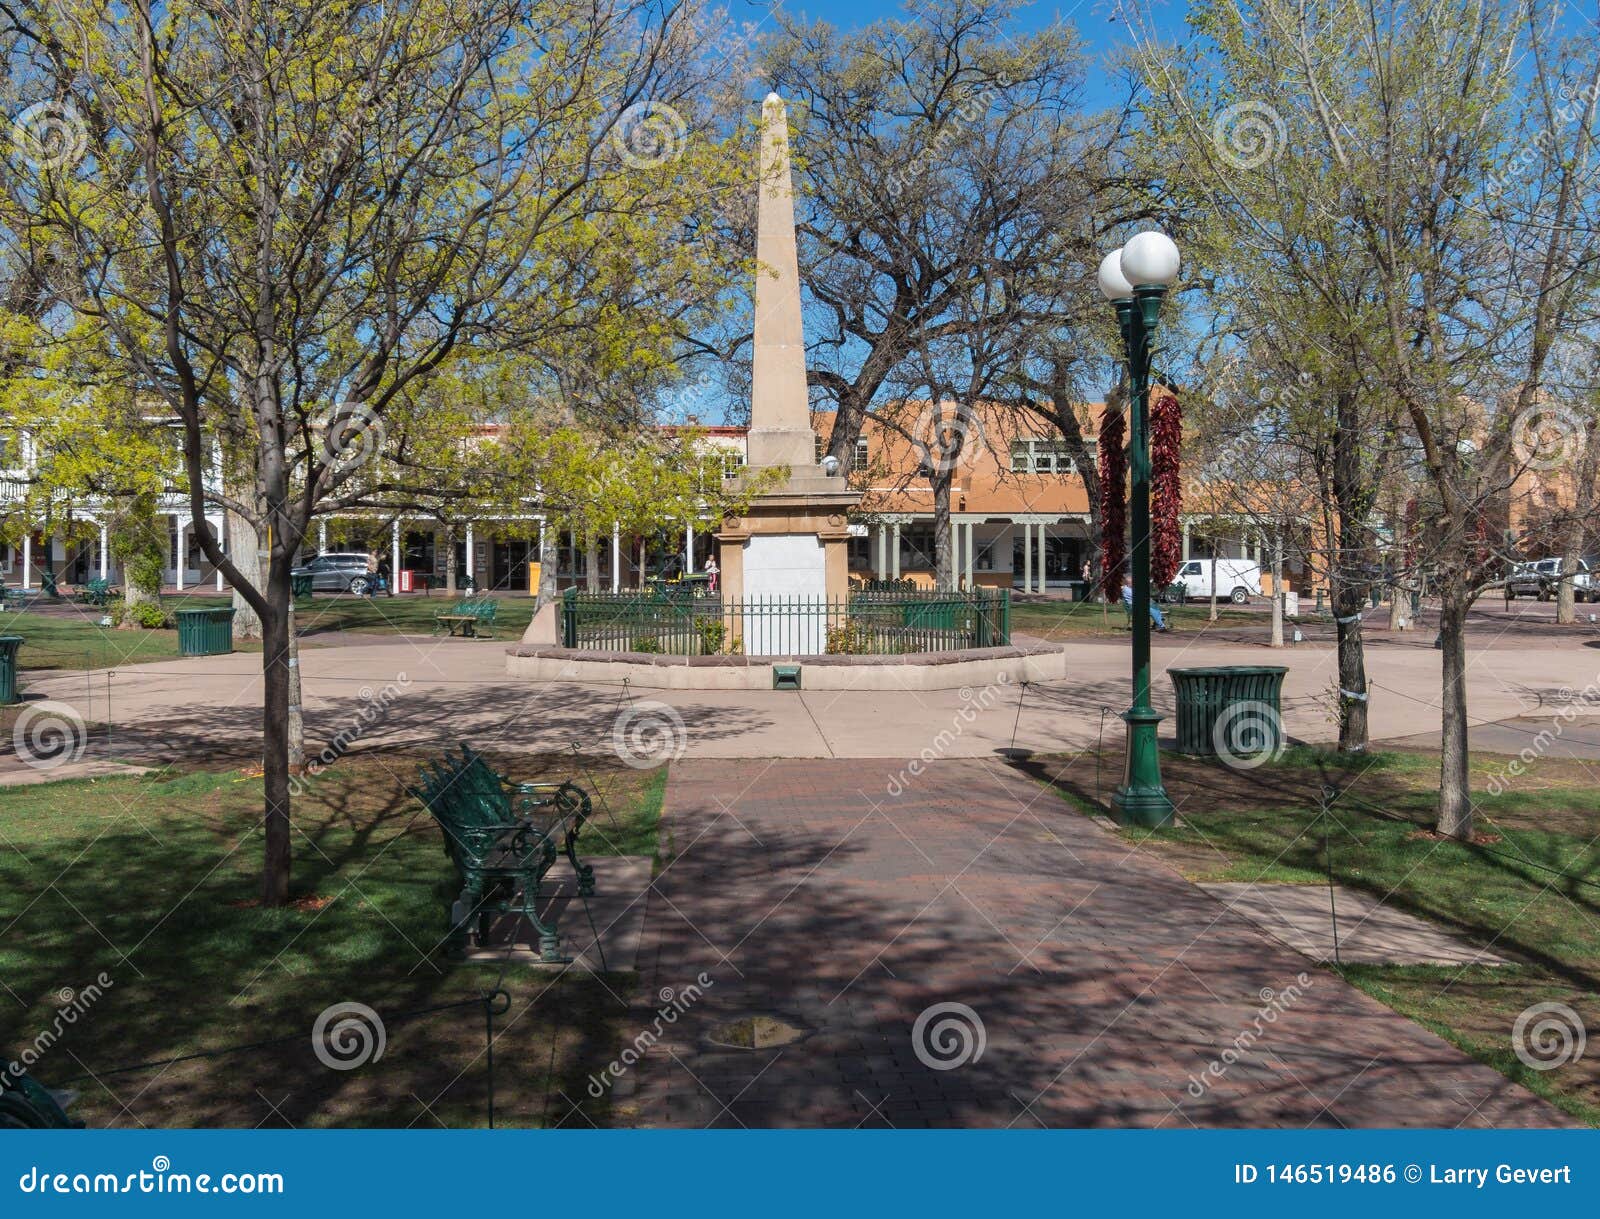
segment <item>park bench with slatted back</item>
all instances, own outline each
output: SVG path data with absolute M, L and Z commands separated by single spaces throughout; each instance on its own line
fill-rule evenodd
M 480 755 L 462 743 L 460 756 L 449 755 L 422 768 L 418 785 L 406 789 L 430 810 L 444 834 L 446 852 L 456 868 L 462 887 L 449 912 L 448 948 L 452 956 L 464 956 L 474 916 L 477 920 L 477 947 L 487 948 L 493 915 L 515 913 L 527 919 L 537 933 L 541 960 L 552 963 L 566 962 L 552 917 L 538 913 L 543 880 L 559 854 L 565 854 L 575 873 L 580 898 L 593 895 L 593 867 L 580 861 L 575 850 L 580 831 L 592 808 L 589 794 L 572 782 L 512 783 L 489 767 Z
M 108 579 L 98 578 L 87 581 L 78 594 L 78 599 L 82 602 L 90 605 L 103 607 L 108 603 L 114 592 Z
M 493 638 L 498 604 L 494 598 L 485 597 L 477 600 L 462 600 L 450 609 L 435 614 L 435 634 L 445 628 L 453 636 L 459 631 L 465 636 Z

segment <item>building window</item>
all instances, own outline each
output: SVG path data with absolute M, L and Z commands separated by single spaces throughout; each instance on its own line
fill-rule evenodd
M 855 445 L 854 467 L 858 469 L 865 469 L 869 466 L 870 452 L 868 440 L 864 437 L 859 437 Z
M 735 450 L 726 450 L 721 454 L 722 468 L 723 479 L 735 478 L 745 463 L 744 454 Z
M 1011 447 L 1011 471 L 1017 473 L 1058 474 L 1073 474 L 1077 470 L 1066 441 L 1040 438 L 1027 438 L 1013 441 Z

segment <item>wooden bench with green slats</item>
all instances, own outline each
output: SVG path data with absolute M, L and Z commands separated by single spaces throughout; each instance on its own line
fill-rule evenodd
M 473 920 L 477 919 L 476 944 L 487 948 L 494 914 L 515 913 L 527 919 L 537 934 L 541 960 L 552 963 L 566 962 L 553 920 L 538 911 L 543 879 L 559 854 L 565 854 L 576 875 L 580 898 L 594 892 L 593 869 L 578 858 L 575 845 L 592 806 L 588 793 L 572 782 L 513 783 L 496 772 L 470 747 L 462 743 L 460 756 L 448 755 L 436 763 L 422 767 L 418 784 L 406 789 L 429 809 L 445 835 L 445 851 L 455 865 L 462 886 L 450 908 L 447 944 L 452 957 L 465 955 Z

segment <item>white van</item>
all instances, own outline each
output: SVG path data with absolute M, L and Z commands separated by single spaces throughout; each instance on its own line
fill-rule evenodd
M 1217 595 L 1236 604 L 1245 604 L 1251 596 L 1262 596 L 1262 569 L 1260 565 L 1243 560 L 1223 559 L 1190 559 L 1181 565 L 1173 583 L 1184 585 L 1185 599 L 1210 599 L 1215 582 Z

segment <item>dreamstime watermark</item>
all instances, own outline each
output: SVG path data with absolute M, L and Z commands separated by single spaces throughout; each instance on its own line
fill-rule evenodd
M 612 742 L 617 756 L 628 766 L 637 769 L 647 769 L 680 759 L 687 748 L 688 736 L 682 715 L 671 705 L 655 700 L 641 700 L 631 703 L 619 712 L 612 726 Z
M 1520 779 L 1535 761 L 1544 756 L 1555 742 L 1563 737 L 1566 726 L 1572 723 L 1582 711 L 1600 702 L 1600 676 L 1577 692 L 1563 686 L 1560 693 L 1563 703 L 1551 719 L 1551 726 L 1542 730 L 1508 762 L 1503 764 L 1488 780 L 1487 790 L 1490 795 L 1497 797 L 1509 789 L 1512 780 Z
M 980 416 L 967 404 L 929 403 L 918 416 L 911 433 L 912 444 L 921 455 L 921 462 L 927 471 L 947 474 L 959 468 L 969 467 L 989 450 Z
M 908 164 L 891 174 L 886 182 L 891 197 L 898 199 L 909 187 L 917 184 L 928 175 L 935 165 L 953 163 L 953 150 L 967 134 L 988 115 L 992 106 L 988 93 L 1006 91 L 1013 86 L 1012 78 L 1002 71 L 983 89 L 976 89 L 958 106 L 940 121 L 930 140 L 912 156 Z
M 959 692 L 962 705 L 955 714 L 949 727 L 941 730 L 930 744 L 889 779 L 885 788 L 890 796 L 897 797 L 903 794 L 912 779 L 920 777 L 925 767 L 945 756 L 964 733 L 967 726 L 976 722 L 980 712 L 990 708 L 1010 682 L 1010 674 L 1003 670 L 996 674 L 994 681 L 975 692 L 969 687 L 962 687 Z
M 58 1007 L 51 1021 L 17 1057 L 0 1070 L 0 1091 L 13 1086 L 18 1078 L 29 1071 L 61 1038 L 67 1029 L 74 1025 L 114 984 L 110 976 L 102 970 L 91 984 L 78 989 L 63 987 L 55 995 Z
M 1212 729 L 1212 746 L 1225 766 L 1237 770 L 1252 770 L 1281 757 L 1287 747 L 1278 709 L 1269 703 L 1256 700 L 1244 700 L 1229 704 L 1215 720 Z
M 689 127 L 680 111 L 661 102 L 648 101 L 637 103 L 622 111 L 612 132 L 612 143 L 624 164 L 635 169 L 646 169 L 658 167 L 681 156 L 687 144 Z
M 25 705 L 14 724 L 12 736 L 15 755 L 34 769 L 49 770 L 78 761 L 84 754 L 88 741 L 88 731 L 82 715 L 70 704 L 50 699 Z
M 404 671 L 397 673 L 395 680 L 375 692 L 371 686 L 363 686 L 358 693 L 361 704 L 353 720 L 331 737 L 320 752 L 307 762 L 303 775 L 297 775 L 291 778 L 291 792 L 297 796 L 304 792 L 304 780 L 316 777 L 343 757 L 354 743 L 373 727 L 387 718 L 390 708 L 412 684 Z
M 12 128 L 12 149 L 18 157 L 40 171 L 68 169 L 77 164 L 87 154 L 89 138 L 87 126 L 79 112 L 69 103 L 51 100 L 34 104 L 16 115 Z
M 1258 993 L 1262 1004 L 1250 1021 L 1202 1072 L 1190 1075 L 1186 1090 L 1190 1096 L 1199 1099 L 1212 1086 L 1223 1079 L 1231 1067 L 1247 1054 L 1281 1015 L 1294 1005 L 1313 984 L 1312 976 L 1302 971 L 1293 983 L 1279 991 L 1267 986 Z
M 931 1005 L 918 1015 L 910 1032 L 914 1054 L 924 1066 L 937 1071 L 947 1071 L 980 1061 L 987 1044 L 986 1028 L 981 1018 L 973 1008 L 963 1003 L 950 1001 Z
M 659 1042 L 667 1029 L 700 1000 L 705 991 L 713 987 L 714 981 L 702 971 L 691 984 L 678 988 L 664 987 L 657 993 L 660 1004 L 650 1025 L 639 1032 L 617 1058 L 611 1062 L 597 1075 L 590 1074 L 586 1089 L 590 1096 L 598 1099 Z
M 1245 170 L 1254 169 L 1277 157 L 1286 143 L 1287 132 L 1284 120 L 1277 110 L 1267 103 L 1251 100 L 1227 107 L 1215 116 L 1212 127 L 1212 141 L 1225 161 L 1237 169 Z
M 1537 405 L 1523 409 L 1512 419 L 1510 430 L 1513 453 L 1526 469 L 1549 470 L 1567 464 L 1581 453 L 1585 442 L 1585 427 L 1577 413 L 1563 406 Z
M 313 1024 L 311 1039 L 314 1054 L 325 1067 L 339 1071 L 353 1070 L 381 1059 L 386 1048 L 386 1027 L 376 1010 L 358 1002 L 344 1002 L 329 1006 L 320 1013 Z
M 1552 1070 L 1578 1060 L 1583 1056 L 1587 1043 L 1586 1028 L 1579 1014 L 1568 1005 L 1556 1002 L 1543 1002 L 1529 1007 L 1519 1014 L 1513 1026 L 1511 1039 L 1515 1055 L 1526 1067 L 1541 1072 Z
M 320 447 L 322 458 L 331 469 L 340 474 L 356 469 L 373 459 L 381 449 L 386 438 L 386 427 L 383 420 L 372 407 L 360 402 L 342 402 L 334 407 L 319 427 L 321 438 Z
M 1552 152 L 1559 142 L 1559 129 L 1582 122 L 1596 96 L 1597 85 L 1576 86 L 1564 81 L 1557 89 L 1563 101 L 1550 115 L 1549 125 L 1541 129 L 1508 158 L 1503 170 L 1490 175 L 1486 187 L 1489 195 L 1499 195 L 1527 174 L 1530 168 Z

